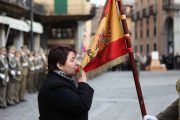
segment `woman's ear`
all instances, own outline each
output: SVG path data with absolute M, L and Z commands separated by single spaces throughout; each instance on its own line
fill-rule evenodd
M 62 65 L 59 63 L 57 63 L 57 67 L 60 68 L 58 69 L 62 71 L 63 69 Z

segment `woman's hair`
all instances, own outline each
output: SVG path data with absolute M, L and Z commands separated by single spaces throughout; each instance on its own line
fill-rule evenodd
M 70 52 L 74 52 L 75 54 L 77 53 L 75 49 L 68 45 L 64 45 L 60 44 L 60 45 L 53 46 L 50 50 L 48 57 L 48 71 L 60 70 L 59 69 L 57 66 L 57 63 L 60 63 L 61 65 L 65 65 L 67 58 L 67 57 L 69 53 Z

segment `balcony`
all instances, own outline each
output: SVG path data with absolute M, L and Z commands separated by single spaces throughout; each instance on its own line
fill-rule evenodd
M 75 45 L 75 39 L 48 39 L 47 42 L 47 44 L 53 46 L 54 45 L 61 44 L 74 45 Z
M 157 5 L 151 5 L 150 8 L 150 15 L 156 15 L 157 13 Z
M 135 22 L 137 21 L 137 15 L 135 11 L 133 9 L 132 12 L 132 21 Z
M 163 0 L 163 7 L 162 5 L 163 10 L 180 10 L 180 4 L 175 3 L 174 4 L 172 0 Z
M 29 9 L 30 9 L 30 0 L 0 0 L 1 1 L 2 1 L 12 4 L 23 7 Z M 45 13 L 44 6 L 40 4 L 34 3 L 33 4 L 33 11 L 37 13 L 44 14 Z
M 142 20 L 142 12 L 137 12 L 137 20 Z
M 143 8 L 143 17 L 148 18 L 149 16 L 149 8 L 145 8 L 144 10 Z

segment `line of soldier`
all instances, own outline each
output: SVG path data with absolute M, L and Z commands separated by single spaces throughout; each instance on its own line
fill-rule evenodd
M 0 108 L 5 108 L 8 106 L 12 106 L 19 102 L 20 101 L 27 101 L 25 98 L 25 94 L 27 88 L 29 93 L 36 92 L 40 87 L 47 73 L 47 59 L 42 50 L 38 52 L 32 52 L 28 54 L 28 50 L 27 45 L 25 45 L 21 47 L 21 51 L 16 51 L 15 47 L 12 45 L 7 47 L 7 51 L 5 47 L 1 47 L 0 50 Z M 7 53 L 8 50 L 8 55 Z

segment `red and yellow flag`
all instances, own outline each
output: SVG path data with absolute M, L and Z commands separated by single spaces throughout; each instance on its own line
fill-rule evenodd
M 87 50 L 83 59 L 80 66 L 80 69 L 84 69 L 84 70 L 86 73 L 87 77 L 92 76 L 101 72 L 126 60 L 127 49 L 126 48 L 125 38 L 129 37 L 130 36 L 125 36 L 123 33 L 122 27 L 120 23 L 120 17 L 118 13 L 117 5 L 116 4 L 116 0 L 108 0 L 105 5 L 97 31 L 90 45 Z

